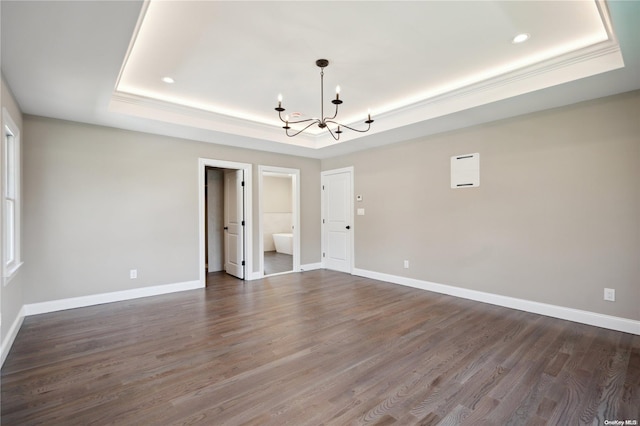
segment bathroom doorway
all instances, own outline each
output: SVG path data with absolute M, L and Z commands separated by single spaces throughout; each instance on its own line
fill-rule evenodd
M 259 207 L 260 249 L 261 256 L 260 269 L 264 276 L 281 274 L 300 270 L 299 254 L 300 250 L 299 215 L 299 169 L 293 169 L 265 166 L 259 166 L 259 185 L 260 203 Z

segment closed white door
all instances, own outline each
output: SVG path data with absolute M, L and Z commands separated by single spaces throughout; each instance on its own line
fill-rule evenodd
M 224 220 L 225 268 L 225 272 L 242 279 L 244 278 L 244 228 L 243 183 L 243 170 L 226 170 L 224 178 Z
M 350 168 L 323 172 L 322 177 L 323 212 L 323 257 L 325 268 L 350 273 L 352 272 L 353 220 L 353 202 L 352 198 L 353 170 Z

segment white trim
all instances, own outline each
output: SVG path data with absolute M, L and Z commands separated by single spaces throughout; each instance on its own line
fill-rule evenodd
M 354 268 L 353 275 L 374 279 L 439 293 L 524 311 L 585 324 L 614 330 L 633 334 L 640 335 L 640 321 L 607 315 L 555 305 L 548 304 L 489 293 L 415 279 L 371 271 L 362 269 Z
M 59 311 L 102 304 L 122 301 L 146 297 L 202 288 L 205 287 L 198 281 L 189 281 L 186 282 L 145 287 L 127 290 L 62 299 L 55 300 L 24 305 L 23 309 L 26 316 Z
M 11 326 L 7 334 L 1 344 L 0 353 L 0 367 L 3 365 L 13 344 L 23 322 L 25 317 L 25 310 L 24 305 L 20 310 L 17 316 Z
M 325 176 L 335 174 L 346 173 L 348 172 L 350 176 L 350 188 L 351 196 L 349 204 L 350 213 L 349 213 L 351 225 L 350 226 L 352 232 L 349 233 L 350 245 L 350 261 L 348 273 L 353 274 L 355 262 L 355 234 L 356 230 L 354 216 L 354 185 L 355 173 L 354 166 L 349 166 L 343 168 L 321 171 L 321 214 L 323 222 L 321 222 L 321 253 L 326 253 L 326 228 L 324 223 L 325 207 L 326 207 L 325 194 L 323 187 L 325 184 Z M 325 268 L 325 258 L 323 255 L 321 258 L 322 267 Z
M 292 272 L 296 272 L 300 271 L 300 194 L 300 169 L 287 168 L 272 166 L 258 165 L 258 189 L 259 203 L 258 224 L 259 246 L 259 273 L 260 277 L 264 277 L 264 249 L 263 226 L 263 178 L 266 173 L 272 173 L 293 175 L 292 177 L 293 213 L 293 228 L 292 232 L 293 236 L 293 267 Z
M 244 277 L 245 280 L 252 280 L 261 278 L 262 273 L 257 274 L 253 270 L 253 239 L 252 198 L 253 186 L 252 169 L 253 165 L 248 163 L 241 163 L 221 160 L 202 158 L 198 158 L 198 186 L 199 206 L 198 210 L 199 220 L 199 226 L 198 230 L 199 236 L 199 279 L 202 287 L 206 287 L 206 265 L 205 246 L 206 242 L 205 233 L 205 201 L 206 167 L 213 167 L 225 169 L 243 170 L 245 183 L 244 192 L 244 218 L 245 222 L 244 235 L 245 264 Z
M 5 254 L 1 257 L 2 265 L 3 285 L 7 286 L 15 276 L 22 265 L 22 254 L 21 250 L 22 228 L 21 220 L 22 216 L 22 172 L 21 168 L 22 160 L 22 150 L 21 129 L 16 125 L 7 109 L 2 107 L 2 122 L 3 126 L 2 133 L 1 152 L 2 163 L 5 167 L 5 162 L 12 160 L 4 158 L 5 150 L 5 139 L 7 135 L 5 128 L 14 139 L 13 145 L 15 192 L 13 200 L 14 202 L 14 242 L 13 246 L 14 256 L 13 262 L 5 263 Z M 1 218 L 2 238 L 1 244 L 3 250 L 5 245 L 6 232 L 4 219 L 6 214 L 5 200 L 4 175 L 0 181 L 2 184 L 1 190 L 2 194 Z
M 300 272 L 311 271 L 313 270 L 324 269 L 324 266 L 322 262 L 317 262 L 319 263 L 304 264 L 300 266 Z

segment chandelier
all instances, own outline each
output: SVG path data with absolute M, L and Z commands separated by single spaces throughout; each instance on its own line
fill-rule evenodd
M 336 97 L 330 102 L 336 106 L 333 116 L 329 117 L 324 117 L 324 93 L 323 86 L 324 68 L 329 65 L 328 59 L 317 59 L 316 64 L 321 70 L 320 74 L 321 80 L 320 86 L 321 96 L 321 118 L 313 118 L 295 121 L 291 121 L 288 114 L 283 119 L 282 114 L 285 110 L 282 106 L 282 95 L 278 95 L 278 105 L 275 109 L 278 113 L 279 119 L 285 124 L 283 127 L 288 137 L 292 137 L 296 136 L 315 124 L 322 129 L 326 128 L 334 139 L 339 140 L 343 128 L 362 133 L 369 131 L 372 121 L 370 111 L 367 115 L 367 120 L 363 121 L 368 126 L 363 131 L 340 123 L 335 120 L 338 113 L 339 105 L 344 102 L 339 98 L 340 90 L 340 86 L 336 86 Z M 291 129 L 290 124 L 300 124 L 303 123 L 309 123 L 300 130 L 292 130 L 293 133 L 289 133 Z M 335 130 L 331 129 L 330 124 L 336 126 Z

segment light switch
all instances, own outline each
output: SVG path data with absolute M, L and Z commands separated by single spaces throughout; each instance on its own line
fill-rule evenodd
M 357 211 L 357 215 L 365 215 L 365 209 L 363 208 L 358 208 Z

